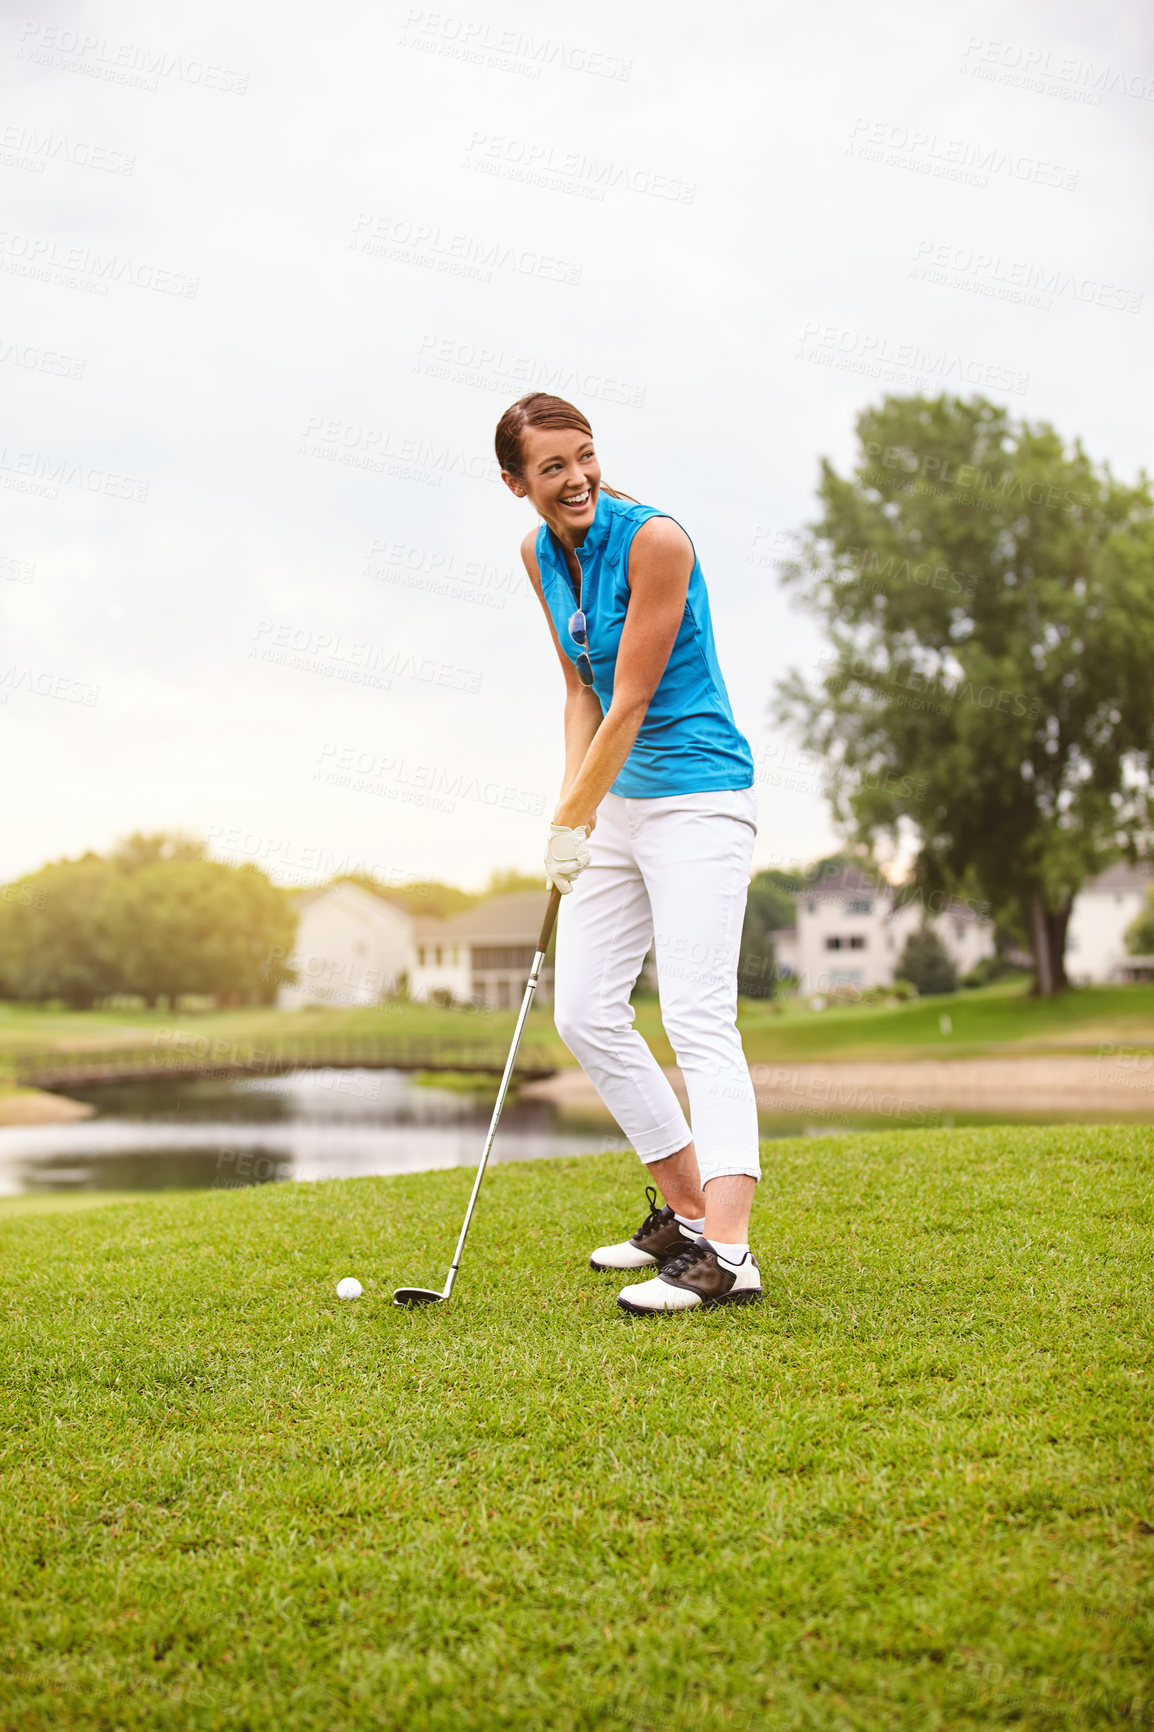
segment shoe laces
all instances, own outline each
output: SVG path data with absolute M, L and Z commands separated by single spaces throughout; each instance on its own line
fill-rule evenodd
M 671 1275 L 682 1275 L 713 1255 L 711 1248 L 701 1243 L 695 1242 L 687 1246 L 663 1266 L 660 1272 L 665 1279 Z
M 645 1194 L 650 1207 L 650 1212 L 638 1230 L 637 1237 L 643 1236 L 662 1224 L 662 1217 L 664 1213 L 665 1205 L 659 1202 L 657 1190 L 652 1186 L 647 1186 Z

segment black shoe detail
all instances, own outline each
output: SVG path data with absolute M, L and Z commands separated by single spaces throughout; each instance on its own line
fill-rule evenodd
M 647 1185 L 645 1194 L 649 1205 L 649 1213 L 627 1243 L 653 1259 L 652 1268 L 662 1270 L 670 1259 L 684 1251 L 693 1241 L 686 1238 L 688 1231 L 677 1219 L 675 1211 L 668 1205 L 659 1205 L 657 1190 Z M 590 1256 L 590 1267 L 603 1272 L 622 1273 L 617 1266 L 598 1263 Z

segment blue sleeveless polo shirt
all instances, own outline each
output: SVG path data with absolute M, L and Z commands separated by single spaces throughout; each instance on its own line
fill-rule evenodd
M 618 795 L 643 798 L 702 791 L 749 788 L 753 783 L 753 756 L 747 739 L 737 727 L 717 659 L 705 582 L 695 551 L 683 617 L 666 667 L 653 695 L 633 747 L 610 791 Z M 627 578 L 629 548 L 636 530 L 651 517 L 670 515 L 655 508 L 615 498 L 601 490 L 593 522 L 576 554 L 582 570 L 582 597 L 595 690 L 604 715 L 612 700 L 617 653 L 630 594 Z M 561 545 L 547 524 L 541 523 L 535 546 L 543 590 L 562 648 L 575 664 L 580 651 L 568 635 L 568 621 L 578 602 Z

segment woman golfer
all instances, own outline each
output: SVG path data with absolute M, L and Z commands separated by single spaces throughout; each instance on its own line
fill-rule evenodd
M 736 1024 L 736 974 L 756 826 L 752 750 L 736 725 L 716 656 L 704 577 L 689 538 L 674 520 L 605 486 L 586 417 L 563 399 L 536 392 L 514 403 L 498 423 L 495 444 L 503 479 L 517 497 L 528 499 L 543 521 L 522 543 L 522 558 L 546 615 L 565 679 L 565 772 L 545 855 L 547 881 L 563 893 L 556 928 L 555 1027 L 652 1176 L 648 1214 L 631 1238 L 592 1253 L 593 1268 L 651 1274 L 620 1292 L 619 1305 L 641 1315 L 760 1299 L 760 1273 L 748 1243 L 749 1214 L 760 1171 L 756 1103 Z M 651 942 L 655 950 L 662 1019 L 689 1091 L 692 1133 L 672 1088 L 634 1025 L 630 996 Z

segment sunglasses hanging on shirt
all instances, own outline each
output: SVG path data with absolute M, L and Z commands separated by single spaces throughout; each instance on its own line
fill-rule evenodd
M 578 646 L 581 653 L 577 657 L 576 663 L 578 674 L 584 686 L 591 688 L 594 683 L 593 671 L 588 653 L 588 642 L 586 616 L 580 608 L 569 617 L 568 628 L 570 637 Z
M 586 617 L 582 609 L 583 572 L 578 559 L 578 566 L 581 576 L 576 595 L 578 605 L 577 610 L 570 615 L 567 626 L 569 636 L 578 647 L 580 653 L 575 661 L 580 680 L 585 687 L 592 688 L 594 684 L 594 675 L 588 651 L 588 637 Z

